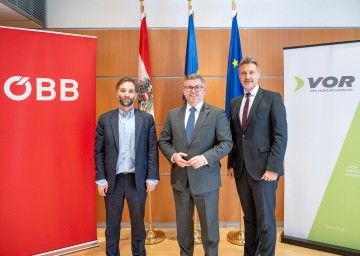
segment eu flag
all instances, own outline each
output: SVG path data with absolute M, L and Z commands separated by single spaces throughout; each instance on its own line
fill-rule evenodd
M 230 45 L 228 59 L 227 81 L 226 84 L 226 94 L 225 111 L 229 120 L 230 116 L 230 104 L 232 99 L 235 98 L 244 93 L 244 90 L 240 82 L 238 73 L 239 63 L 242 58 L 242 53 L 239 33 L 237 19 L 237 15 L 235 15 L 232 20 L 232 28 L 231 32 Z
M 184 72 L 185 76 L 186 77 L 191 74 L 197 73 L 198 71 L 198 63 L 197 52 L 196 39 L 194 25 L 193 19 L 193 15 L 194 14 L 190 13 L 188 21 L 188 35 L 187 40 L 186 57 L 185 68 Z

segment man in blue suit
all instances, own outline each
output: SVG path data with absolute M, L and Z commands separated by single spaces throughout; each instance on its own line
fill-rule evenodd
M 98 186 L 98 193 L 105 198 L 106 218 L 106 254 L 110 256 L 120 256 L 119 246 L 121 222 L 124 203 L 124 199 L 126 198 L 130 213 L 131 225 L 132 255 L 137 255 L 142 256 L 146 255 L 145 244 L 146 235 L 144 222 L 146 195 L 154 190 L 159 178 L 159 165 L 156 132 L 153 116 L 143 111 L 134 108 L 134 101 L 136 98 L 139 90 L 137 82 L 131 78 L 125 77 L 120 80 L 116 85 L 116 96 L 120 104 L 119 108 L 100 115 L 96 129 L 96 134 L 94 154 L 96 169 L 96 175 L 95 179 Z
M 239 76 L 245 91 L 243 95 L 231 101 L 230 125 L 234 143 L 234 147 L 228 158 L 228 176 L 235 180 L 242 207 L 244 212 L 245 238 L 244 256 L 271 256 L 275 254 L 276 236 L 276 219 L 275 215 L 276 199 L 276 191 L 279 178 L 284 174 L 283 163 L 287 142 L 287 125 L 285 108 L 280 94 L 260 88 L 258 82 L 261 74 L 256 59 L 247 56 L 239 63 Z

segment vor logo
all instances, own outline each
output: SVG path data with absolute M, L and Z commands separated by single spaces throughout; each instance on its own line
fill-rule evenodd
M 319 84 L 326 89 L 337 87 L 342 88 L 346 86 L 347 87 L 351 88 L 353 87 L 352 83 L 356 81 L 354 76 L 345 76 L 337 77 L 333 76 L 329 76 L 327 77 L 308 78 L 310 89 L 315 89 L 317 88 Z M 297 83 L 297 85 L 294 91 L 297 91 L 304 87 L 305 83 L 305 81 L 301 78 L 297 76 L 294 76 L 295 79 Z

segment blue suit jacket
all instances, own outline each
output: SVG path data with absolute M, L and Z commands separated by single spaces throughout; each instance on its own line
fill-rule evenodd
M 148 179 L 159 180 L 159 163 L 158 154 L 156 133 L 154 120 L 152 115 L 140 110 L 134 109 L 135 121 L 135 177 L 137 190 L 142 191 L 146 190 L 145 180 Z M 116 109 L 103 114 L 99 117 L 96 129 L 95 147 L 94 152 L 96 172 L 95 180 L 107 179 L 109 187 L 108 192 L 111 193 L 115 187 L 116 171 L 116 165 L 119 153 L 119 125 L 118 127 L 119 110 Z

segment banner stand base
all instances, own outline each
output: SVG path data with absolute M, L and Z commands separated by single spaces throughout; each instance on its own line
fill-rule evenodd
M 360 255 L 360 251 L 358 250 L 347 248 L 342 247 L 318 242 L 293 237 L 284 235 L 284 231 L 280 236 L 280 242 L 288 244 L 303 247 L 316 250 L 340 255 L 353 256 L 358 256 Z
M 93 241 L 89 242 L 72 246 L 56 250 L 43 253 L 34 255 L 35 256 L 52 256 L 63 255 L 75 252 L 100 246 L 97 239 Z

